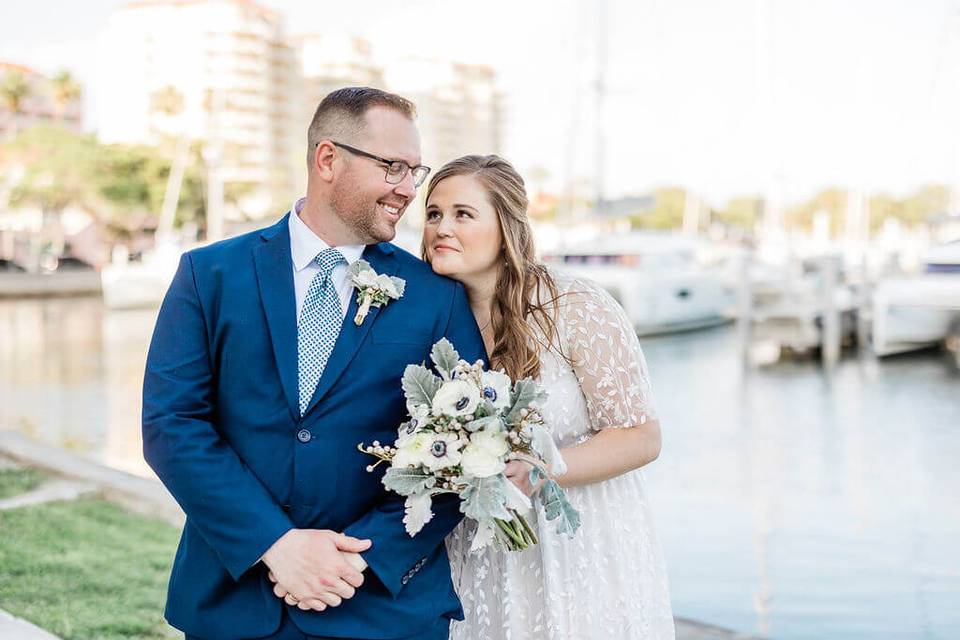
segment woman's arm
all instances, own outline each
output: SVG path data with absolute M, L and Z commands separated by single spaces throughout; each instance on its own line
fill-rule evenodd
M 564 488 L 586 485 L 610 479 L 642 467 L 655 460 L 659 455 L 661 447 L 661 432 L 658 420 L 648 420 L 643 424 L 631 427 L 617 428 L 608 428 L 596 433 L 582 443 L 562 449 L 561 452 L 568 468 L 566 473 L 556 478 L 557 482 Z
M 607 480 L 644 466 L 657 459 L 661 449 L 661 434 L 659 422 L 651 419 L 638 426 L 619 428 L 607 428 L 594 434 L 584 442 L 561 450 L 568 472 L 554 478 L 563 488 L 587 485 Z M 535 486 L 529 482 L 530 465 L 519 460 L 509 462 L 504 474 L 528 496 L 538 489 L 542 481 Z
M 595 433 L 582 443 L 561 450 L 568 469 L 566 473 L 555 478 L 564 487 L 579 486 L 603 481 L 644 466 L 658 457 L 661 444 L 660 426 L 652 406 L 652 394 L 645 359 L 636 334 L 622 307 L 605 291 L 593 282 L 576 280 L 570 286 L 558 308 L 562 341 L 573 374 L 577 379 L 586 404 L 586 418 Z M 525 491 L 534 489 L 524 477 L 529 475 L 528 464 L 511 462 L 506 474 Z

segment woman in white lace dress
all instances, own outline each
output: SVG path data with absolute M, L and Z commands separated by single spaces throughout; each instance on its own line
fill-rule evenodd
M 466 156 L 445 165 L 432 179 L 427 189 L 423 254 L 435 271 L 464 282 L 493 367 L 504 369 L 513 379 L 535 376 L 549 395 L 541 411 L 563 454 L 568 470 L 557 478 L 582 518 L 582 526 L 572 539 L 555 534 L 537 505 L 540 544 L 521 552 L 508 552 L 490 546 L 478 553 L 469 553 L 472 521 L 465 521 L 447 539 L 455 583 L 464 606 L 465 620 L 453 624 L 450 637 L 459 640 L 660 640 L 675 637 L 667 577 L 640 470 L 660 454 L 660 428 L 652 404 L 650 384 L 641 347 L 621 307 L 596 284 L 546 269 L 535 262 L 523 181 L 510 164 L 496 156 Z M 508 465 L 507 474 L 527 495 L 533 493 L 526 464 L 515 460 Z

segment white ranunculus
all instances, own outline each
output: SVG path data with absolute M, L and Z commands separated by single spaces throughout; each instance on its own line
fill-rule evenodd
M 435 395 L 432 401 L 432 410 L 435 415 L 446 415 L 452 417 L 459 417 L 472 414 L 476 409 L 480 401 L 480 390 L 473 384 L 465 380 L 455 379 L 444 383 Z
M 424 456 L 431 442 L 431 433 L 420 432 L 407 439 L 403 444 L 398 443 L 398 449 L 391 462 L 392 466 L 400 468 L 407 467 L 415 467 L 424 463 Z
M 427 434 L 429 444 L 421 454 L 421 462 L 433 471 L 454 466 L 460 463 L 462 455 L 461 450 L 466 443 L 458 434 L 446 432 Z
M 494 476 L 502 472 L 505 468 L 505 464 L 501 458 L 490 454 L 469 444 L 464 451 L 461 460 L 461 465 L 465 476 L 483 478 Z
M 483 398 L 490 401 L 498 410 L 509 406 L 510 398 L 511 380 L 509 376 L 501 372 L 495 371 L 484 371 L 481 377 L 483 388 L 481 393 Z
M 504 457 L 510 449 L 504 432 L 479 431 L 471 435 L 469 445 L 464 449 L 461 461 L 461 465 L 465 475 L 480 478 L 489 477 L 502 472 L 505 467 Z

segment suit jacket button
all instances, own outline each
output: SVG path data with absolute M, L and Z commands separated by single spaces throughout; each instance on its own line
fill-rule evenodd
M 297 433 L 297 437 L 300 442 L 305 443 L 309 442 L 311 440 L 312 436 L 311 432 L 306 429 L 302 429 Z

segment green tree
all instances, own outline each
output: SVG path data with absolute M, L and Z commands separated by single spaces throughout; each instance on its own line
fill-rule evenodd
M 39 265 L 44 252 L 58 253 L 63 245 L 61 214 L 69 205 L 78 205 L 88 209 L 94 206 L 97 196 L 95 184 L 96 142 L 93 137 L 70 133 L 59 128 L 44 125 L 26 129 L 4 146 L 2 153 L 3 161 L 17 167 L 19 176 L 11 188 L 8 199 L 11 207 L 35 206 L 41 210 L 41 230 L 31 263 Z
M 115 231 L 124 232 L 129 231 L 130 224 L 157 224 L 158 220 L 156 212 L 160 209 L 166 193 L 171 166 L 170 160 L 154 147 L 143 145 L 110 145 L 101 148 L 97 187 L 104 204 L 98 217 Z M 182 177 L 177 216 L 180 223 L 202 217 L 204 209 L 204 186 L 197 148 L 190 149 L 190 156 Z
M 4 105 L 11 113 L 12 117 L 11 138 L 15 138 L 19 130 L 19 121 L 23 103 L 31 92 L 31 87 L 25 74 L 18 70 L 8 70 L 0 81 L 0 92 Z
M 887 218 L 896 218 L 908 226 L 922 224 L 928 221 L 930 217 L 948 211 L 950 199 L 950 191 L 948 186 L 932 184 L 922 186 L 912 193 L 902 199 L 898 199 L 887 193 L 878 193 L 872 196 L 869 201 L 871 216 L 871 227 L 875 229 L 880 227 Z
M 901 201 L 899 216 L 902 221 L 910 226 L 926 222 L 932 215 L 945 212 L 949 209 L 950 195 L 949 187 L 943 185 L 926 185 L 921 187 Z
M 848 190 L 837 187 L 832 187 L 821 191 L 808 201 L 787 208 L 785 216 L 787 227 L 800 228 L 808 231 L 812 229 L 814 216 L 820 211 L 824 211 L 829 214 L 832 233 L 838 233 L 843 229 L 848 203 Z
M 173 85 L 167 85 L 154 91 L 150 97 L 150 108 L 151 112 L 163 114 L 169 118 L 179 115 L 184 110 L 184 97 Z
M 43 125 L 24 130 L 17 139 L 6 144 L 4 156 L 8 161 L 21 165 L 24 173 L 11 190 L 9 203 L 13 206 L 33 205 L 38 207 L 47 215 L 57 216 L 68 205 L 93 206 L 97 197 L 96 180 L 97 143 L 92 136 L 72 133 L 58 127 Z
M 50 84 L 51 92 L 54 104 L 56 108 L 57 120 L 62 120 L 69 105 L 80 98 L 81 94 L 81 87 L 74 79 L 71 73 L 67 70 L 63 70 L 58 73 L 51 79 Z
M 55 126 L 42 126 L 26 130 L 15 140 L 0 146 L 0 162 L 5 170 L 17 165 L 23 174 L 12 187 L 9 205 L 13 207 L 31 205 L 39 207 L 49 221 L 55 222 L 64 208 L 72 205 L 83 207 L 105 225 L 115 230 L 129 229 L 130 224 L 156 224 L 156 214 L 163 199 L 171 168 L 170 160 L 154 147 L 143 145 L 101 145 L 91 136 L 75 133 Z M 184 172 L 180 212 L 184 220 L 202 217 L 204 209 L 204 186 L 196 145 L 190 149 L 190 159 Z
M 723 209 L 713 210 L 713 220 L 730 227 L 737 227 L 749 231 L 753 231 L 762 211 L 763 204 L 760 198 L 748 196 L 744 196 L 730 199 Z
M 659 229 L 669 229 L 678 228 L 682 226 L 686 192 L 682 187 L 666 187 L 656 189 L 654 193 L 655 205 L 648 211 L 631 217 L 631 225 L 636 228 Z
M 891 218 L 903 219 L 902 206 L 901 202 L 890 194 L 881 192 L 870 197 L 868 201 L 870 214 L 870 224 L 871 230 L 876 230 L 882 227 L 884 219 Z

